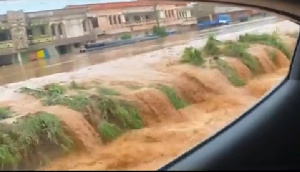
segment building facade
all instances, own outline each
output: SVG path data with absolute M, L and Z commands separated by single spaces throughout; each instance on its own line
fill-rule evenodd
M 74 51 L 80 48 L 81 44 L 85 44 L 85 43 L 95 39 L 95 36 L 92 32 L 87 15 L 87 8 L 78 8 L 76 9 L 66 9 L 46 11 L 27 13 L 22 12 L 24 11 L 8 11 L 6 15 L 0 16 L 0 65 L 4 65 L 18 62 L 20 63 L 37 59 L 38 58 L 48 58 L 51 56 L 56 56 Z
M 129 2 L 109 3 L 93 5 L 79 6 L 69 6 L 68 8 L 72 9 L 80 7 L 87 7 L 89 12 L 88 15 L 92 27 L 93 33 L 97 35 L 98 41 L 105 41 L 110 40 L 121 39 L 124 34 L 130 34 L 131 37 L 142 37 L 149 34 L 152 34 L 153 27 L 158 25 L 166 27 L 168 31 L 177 31 L 179 32 L 185 29 L 189 29 L 192 25 L 196 25 L 196 19 L 191 12 L 192 8 L 186 5 L 187 3 L 162 2 L 156 1 L 158 2 L 145 1 L 141 0 L 139 1 Z

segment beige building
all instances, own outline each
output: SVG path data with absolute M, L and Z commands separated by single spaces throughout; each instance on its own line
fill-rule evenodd
M 168 31 L 183 31 L 184 29 L 188 29 L 192 26 L 196 24 L 196 18 L 192 16 L 192 8 L 185 3 L 179 3 L 175 4 L 175 2 L 170 3 L 162 2 L 155 4 L 150 1 L 135 1 L 133 2 L 105 3 L 105 4 L 90 5 L 84 6 L 88 8 L 88 15 L 92 27 L 93 33 L 97 35 L 98 41 L 102 41 L 114 39 L 119 39 L 125 34 L 129 34 L 133 37 L 141 37 L 147 34 L 152 34 L 152 29 L 158 22 L 160 26 L 166 27 Z M 67 8 L 75 8 L 79 6 L 71 6 Z
M 65 54 L 74 51 L 79 51 L 80 45 L 92 40 L 96 38 L 92 31 L 88 21 L 87 12 L 87 8 L 78 8 L 76 9 L 68 9 L 54 10 L 35 12 L 25 13 L 22 11 L 8 11 L 7 14 L 0 16 L 0 65 L 6 65 L 8 64 L 25 62 L 35 60 L 39 58 L 48 58 L 62 54 Z

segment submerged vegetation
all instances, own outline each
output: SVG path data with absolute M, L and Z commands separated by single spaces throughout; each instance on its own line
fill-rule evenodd
M 0 124 L 1 131 L 0 138 L 0 164 L 2 169 L 16 169 L 20 168 L 24 169 L 32 168 L 32 166 L 39 166 L 41 162 L 39 161 L 47 159 L 46 154 L 48 150 L 43 147 L 51 146 L 58 150 L 62 153 L 70 151 L 73 148 L 74 144 L 71 138 L 67 136 L 61 124 L 59 119 L 54 115 L 46 112 L 38 112 L 38 113 L 26 116 L 18 119 L 15 123 L 11 125 L 5 124 Z
M 226 56 L 236 57 L 241 59 L 241 60 L 251 71 L 255 73 L 259 73 L 260 71 L 261 67 L 259 63 L 256 58 L 247 51 L 248 47 L 249 49 L 249 44 L 245 43 L 237 42 L 226 42 L 222 50 L 222 53 Z
M 174 89 L 168 86 L 164 85 L 161 85 L 161 84 L 156 87 L 161 90 L 161 91 L 165 93 L 165 94 L 168 98 L 169 100 L 177 110 L 183 108 L 187 106 L 188 104 L 185 100 L 179 97 Z
M 277 55 L 275 50 L 266 49 L 268 50 L 265 51 L 267 51 L 269 58 L 273 61 L 271 62 L 275 63 Z
M 130 102 L 116 98 L 109 97 L 115 95 L 119 95 L 119 93 L 114 90 L 110 88 L 103 87 L 99 87 L 99 95 L 91 95 L 84 93 L 76 95 L 65 95 L 66 91 L 63 87 L 53 84 L 56 86 L 44 87 L 44 89 L 40 90 L 26 88 L 22 88 L 20 92 L 26 93 L 40 99 L 43 103 L 43 104 L 48 106 L 55 105 L 63 105 L 68 107 L 72 109 L 83 113 L 87 119 L 100 133 L 101 137 L 104 142 L 109 141 L 127 130 L 134 129 L 139 129 L 143 127 L 142 119 L 140 118 L 139 113 L 136 107 Z M 123 132 L 119 132 L 120 129 Z
M 182 56 L 181 57 L 181 63 L 189 63 L 198 66 L 205 66 L 204 64 L 209 61 L 210 65 L 212 61 L 217 65 L 215 65 L 227 78 L 234 86 L 242 86 L 246 84 L 244 80 L 237 75 L 237 73 L 234 68 L 229 65 L 226 61 L 220 59 L 219 56 L 223 56 L 234 57 L 239 58 L 254 74 L 258 74 L 262 71 L 262 66 L 255 56 L 251 55 L 248 51 L 250 44 L 261 44 L 273 47 L 281 51 L 290 60 L 291 54 L 287 46 L 283 42 L 277 33 L 273 32 L 275 33 L 269 34 L 250 34 L 240 35 L 238 41 L 226 41 L 222 42 L 216 39 L 213 35 L 209 35 L 206 43 L 201 50 L 191 47 L 185 48 Z M 268 54 L 271 60 L 275 63 L 276 57 L 276 51 L 268 50 Z M 214 68 L 214 65 L 210 66 Z
M 221 59 L 220 59 L 216 60 L 216 61 L 218 69 L 222 72 L 233 85 L 239 87 L 239 86 L 243 86 L 247 83 L 241 78 L 240 78 L 234 68 L 232 68 L 229 64 L 228 66 L 227 62 Z
M 269 34 L 250 34 L 240 35 L 239 40 L 240 42 L 255 43 L 262 44 L 266 45 L 271 46 L 279 50 L 284 54 L 285 54 L 288 59 L 292 58 L 291 57 L 291 54 L 288 48 L 281 39 L 278 34 L 274 32 L 275 33 Z
M 0 120 L 5 119 L 11 117 L 13 113 L 12 112 L 10 109 L 10 107 L 0 107 Z

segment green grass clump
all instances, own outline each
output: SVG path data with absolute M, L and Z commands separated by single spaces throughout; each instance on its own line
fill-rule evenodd
M 116 96 L 121 94 L 115 90 L 111 88 L 101 87 L 100 88 L 99 86 L 98 91 L 100 94 L 101 95 L 105 95 Z
M 33 96 L 38 99 L 45 97 L 45 96 L 50 97 L 56 97 L 56 96 L 65 94 L 67 91 L 67 90 L 64 86 L 57 84 L 53 83 L 44 86 L 43 89 L 35 89 L 26 87 L 22 87 L 20 90 L 21 93 L 24 93 Z
M 161 91 L 165 93 L 169 100 L 177 110 L 185 107 L 189 104 L 188 103 L 177 95 L 176 91 L 172 88 L 168 86 L 164 85 L 158 85 L 157 88 L 161 90 Z
M 33 163 L 30 161 L 34 158 L 37 158 L 37 156 L 45 156 L 43 151 L 39 154 L 36 153 L 44 149 L 45 151 L 44 146 L 55 145 L 59 148 L 64 152 L 70 151 L 73 146 L 73 141 L 65 133 L 59 119 L 55 115 L 44 112 L 38 112 L 38 113 L 26 116 L 17 120 L 17 122 L 11 125 L 1 124 L 0 139 L 0 162 L 2 169 L 9 169 L 14 167 L 18 167 L 22 163 L 26 162 Z M 39 160 L 45 157 L 38 157 Z
M 288 59 L 292 58 L 291 57 L 291 54 L 288 48 L 281 39 L 276 33 L 271 34 L 267 34 L 266 33 L 262 34 L 249 34 L 241 35 L 239 36 L 239 40 L 240 42 L 255 43 L 262 44 L 266 45 L 271 46 L 279 50 L 284 54 L 285 54 Z
M 253 72 L 255 73 L 259 73 L 261 68 L 260 64 L 259 63 L 256 58 L 251 55 L 251 54 L 247 52 L 247 50 L 249 47 L 250 46 L 246 43 L 236 42 L 229 42 L 229 41 L 225 43 L 223 49 L 222 48 L 222 53 L 226 56 L 236 57 L 240 58 L 243 63 Z
M 210 35 L 208 38 L 208 39 L 202 51 L 206 54 L 204 55 L 217 56 L 215 55 L 220 55 L 221 53 L 221 51 L 219 47 L 218 47 L 220 43 L 218 40 L 217 41 L 213 35 Z
M 153 28 L 153 34 L 154 34 L 160 37 L 166 37 L 168 35 L 165 27 L 161 27 L 155 26 Z
M 11 110 L 10 111 L 10 107 L 0 107 L 0 120 L 10 118 L 12 115 L 13 114 Z
M 189 48 L 185 48 L 182 56 L 181 57 L 181 62 L 186 63 L 190 63 L 194 65 L 199 66 L 203 65 L 205 62 L 205 60 L 203 59 L 201 51 L 199 51 L 199 50 L 192 47 L 187 47 Z
M 216 61 L 218 69 L 222 72 L 233 85 L 238 87 L 240 86 L 244 86 L 246 83 L 243 79 L 239 77 L 235 69 L 228 65 L 227 62 L 221 59 L 220 59 L 216 60 Z
M 62 95 L 66 93 L 67 91 L 67 90 L 64 86 L 57 84 L 54 83 L 46 85 L 45 84 L 44 89 L 45 91 L 47 96 L 53 96 Z
M 98 126 L 98 132 L 100 133 L 101 137 L 104 142 L 108 142 L 111 141 L 120 136 L 124 133 L 124 131 L 116 125 L 108 122 L 105 120 L 103 120 Z
M 89 97 L 83 94 L 78 94 L 80 95 L 64 96 L 48 97 L 42 100 L 43 104 L 47 106 L 58 105 L 63 105 L 67 106 L 72 109 L 77 111 L 81 111 L 81 112 L 85 110 L 86 108 L 90 103 L 90 101 Z
M 131 35 L 128 33 L 126 33 L 121 36 L 121 40 L 126 40 L 131 39 Z
M 104 119 L 111 123 L 113 123 L 123 129 L 141 129 L 143 126 L 142 120 L 139 115 L 138 111 L 134 105 L 132 103 L 122 100 L 113 99 L 108 97 L 101 97 L 94 101 L 94 108 L 95 108 L 100 112 L 99 115 L 101 115 L 102 119 Z
M 139 129 L 143 128 L 143 122 L 139 115 L 139 113 L 135 106 L 131 103 L 127 101 L 123 100 L 113 99 L 109 97 L 94 97 L 91 106 L 94 113 L 100 117 L 100 120 L 97 127 L 103 141 L 106 142 L 110 141 L 116 138 L 128 130 L 135 129 Z
M 56 144 L 61 147 L 64 151 L 68 151 L 72 148 L 73 144 L 73 141 L 65 134 L 62 126 L 60 122 L 59 118 L 52 114 L 45 112 L 39 112 L 37 113 L 29 116 L 22 120 L 18 121 L 17 127 L 17 131 L 16 133 L 18 136 L 19 151 L 20 151 L 22 155 L 27 155 L 31 153 L 29 149 L 33 147 L 37 147 L 37 145 L 43 141 L 51 142 L 52 143 Z
M 80 112 L 84 114 L 87 119 L 93 126 L 99 130 L 101 130 L 100 134 L 104 132 L 104 136 L 101 138 L 105 140 L 110 140 L 109 138 L 118 136 L 120 135 L 111 131 L 116 126 L 121 129 L 123 134 L 126 130 L 135 129 L 139 129 L 143 127 L 143 122 L 139 115 L 137 108 L 132 103 L 127 101 L 109 97 L 106 95 L 120 95 L 116 92 L 108 88 L 99 88 L 100 95 L 93 95 L 81 94 L 68 96 L 64 95 L 65 91 L 62 87 L 55 85 L 43 90 L 37 90 L 25 89 L 27 93 L 37 94 L 43 104 L 48 106 L 57 105 L 62 105 L 67 106 L 72 109 Z M 108 123 L 103 123 L 104 120 Z
M 267 49 L 267 52 L 269 57 L 273 63 L 275 63 L 277 55 L 276 51 L 274 50 Z

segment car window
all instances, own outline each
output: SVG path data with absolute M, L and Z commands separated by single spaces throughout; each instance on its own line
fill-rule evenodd
M 0 1 L 0 82 L 1 86 L 0 111 L 0 169 L 5 170 L 22 170 L 26 169 L 43 170 L 156 170 L 197 144 L 206 140 L 236 119 L 287 76 L 299 31 L 298 25 L 275 14 L 257 9 L 212 3 L 190 3 L 178 1 L 153 1 L 149 0 L 123 1 L 62 0 L 58 1 L 15 0 L 13 1 Z

